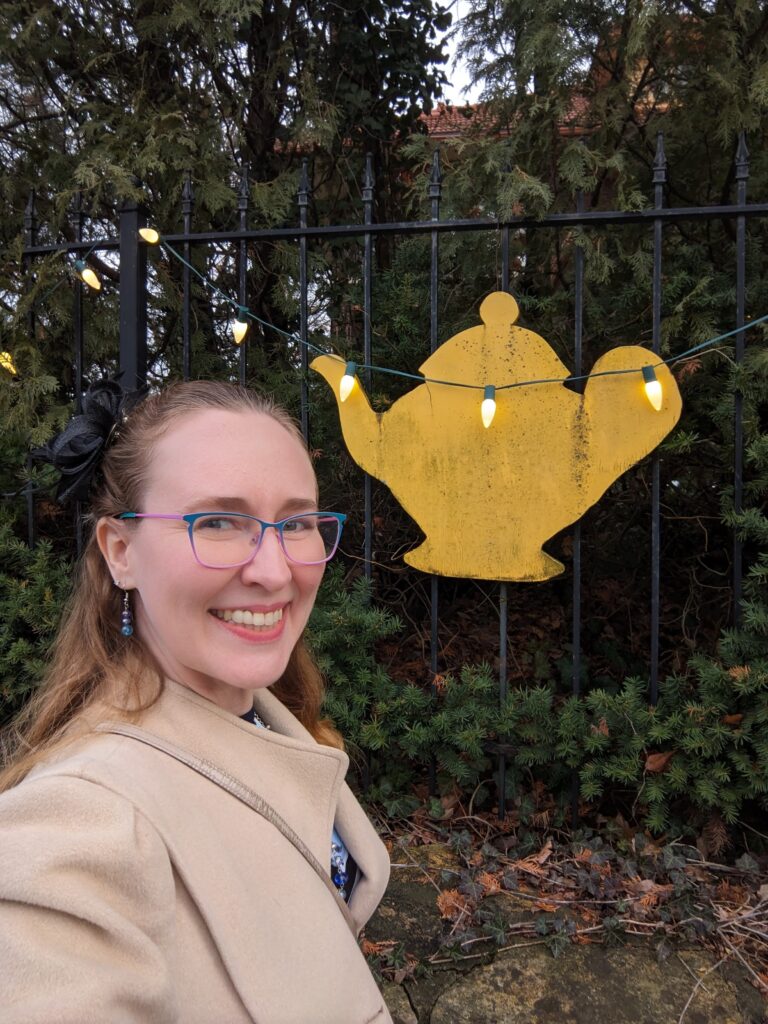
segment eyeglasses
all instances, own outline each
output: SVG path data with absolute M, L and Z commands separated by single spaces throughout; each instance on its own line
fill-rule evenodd
M 318 565 L 329 561 L 336 552 L 346 518 L 344 514 L 329 512 L 313 512 L 290 516 L 277 522 L 264 521 L 254 516 L 238 513 L 153 514 L 126 512 L 115 517 L 120 520 L 137 519 L 160 519 L 187 522 L 189 538 L 195 558 L 201 566 L 213 568 L 232 568 L 248 564 L 259 551 L 266 530 L 272 528 L 276 530 L 282 551 L 290 561 L 303 565 Z

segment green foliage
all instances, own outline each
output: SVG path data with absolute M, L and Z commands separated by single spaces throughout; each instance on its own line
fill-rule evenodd
M 327 710 L 358 751 L 376 764 L 369 796 L 397 816 L 415 808 L 414 788 L 431 758 L 437 763 L 439 791 L 448 793 L 458 786 L 467 799 L 474 791 L 479 805 L 493 793 L 494 743 L 504 742 L 509 762 L 508 794 L 519 801 L 523 818 L 533 809 L 521 790 L 521 780 L 534 775 L 567 800 L 570 768 L 579 772 L 582 797 L 597 807 L 607 803 L 624 808 L 657 833 L 673 828 L 689 835 L 715 815 L 730 826 L 750 807 L 768 811 L 768 558 L 760 554 L 746 576 L 743 627 L 724 633 L 717 657 L 695 654 L 686 676 L 672 675 L 661 683 L 658 705 L 649 706 L 647 679 L 630 677 L 614 690 L 595 687 L 581 697 L 558 697 L 553 685 L 539 684 L 514 688 L 500 705 L 497 680 L 488 666 L 464 667 L 457 677 L 447 676 L 435 696 L 410 683 L 395 683 L 373 656 L 374 643 L 399 628 L 395 618 L 372 607 L 368 585 L 360 580 L 347 590 L 339 573 L 332 573 L 312 622 L 313 644 L 330 681 Z M 767 523 L 765 513 L 754 507 L 735 518 L 746 540 L 764 539 Z M 767 449 L 761 438 L 750 447 L 750 458 L 762 474 Z M 443 806 L 435 800 L 430 812 L 439 819 Z
M 7 721 L 20 707 L 24 699 L 38 682 L 44 668 L 47 653 L 54 636 L 63 606 L 70 588 L 70 567 L 66 560 L 54 555 L 49 542 L 43 541 L 32 550 L 15 535 L 13 522 L 6 508 L 0 507 L 0 723 Z

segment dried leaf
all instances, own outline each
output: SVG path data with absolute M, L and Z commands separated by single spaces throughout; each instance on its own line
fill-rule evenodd
M 454 921 L 468 911 L 470 907 L 470 901 L 463 895 L 459 891 L 455 890 L 444 890 L 438 896 L 436 902 L 442 918 L 448 920 Z
M 548 874 L 547 870 L 538 863 L 534 857 L 530 857 L 519 860 L 513 862 L 511 866 L 515 869 L 540 877 L 546 876 Z
M 544 912 L 551 913 L 555 913 L 561 909 L 559 904 L 553 903 L 543 900 L 538 900 L 533 905 L 534 909 Z
M 674 755 L 674 751 L 650 753 L 645 761 L 645 772 L 656 773 L 662 772 L 666 767 L 671 759 Z
M 702 360 L 697 357 L 685 360 L 679 363 L 673 372 L 678 381 L 682 381 L 687 377 L 696 373 L 702 367 Z
M 713 813 L 708 820 L 703 830 L 702 835 L 706 850 L 706 857 L 712 855 L 717 856 L 723 852 L 730 844 L 730 837 L 726 826 L 719 814 Z
M 723 724 L 732 725 L 737 725 L 741 723 L 743 719 L 744 715 L 740 713 L 724 715 L 721 720 Z
M 737 681 L 742 680 L 748 676 L 750 672 L 749 666 L 735 666 L 728 670 L 728 675 L 733 679 Z
M 550 857 L 553 851 L 553 846 L 552 839 L 549 838 L 539 852 L 533 856 L 533 860 L 540 865 L 544 864 Z
M 483 887 L 484 895 L 489 895 L 501 891 L 501 882 L 498 876 L 490 872 L 482 872 L 477 875 L 476 881 Z
M 597 735 L 610 736 L 609 728 L 605 718 L 601 716 L 598 725 L 591 724 L 590 728 L 593 735 Z
M 373 955 L 377 956 L 389 952 L 396 944 L 396 940 L 384 940 L 375 942 L 364 939 L 361 944 L 362 953 L 366 956 Z

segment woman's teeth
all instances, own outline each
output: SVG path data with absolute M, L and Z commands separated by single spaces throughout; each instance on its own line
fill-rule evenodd
M 256 627 L 271 627 L 282 621 L 283 610 L 279 609 L 269 612 L 263 613 L 246 610 L 228 610 L 214 610 L 214 614 L 222 620 L 240 625 L 244 625 Z

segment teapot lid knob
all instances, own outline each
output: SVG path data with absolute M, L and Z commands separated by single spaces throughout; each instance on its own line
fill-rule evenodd
M 496 291 L 487 296 L 480 306 L 480 315 L 483 322 L 488 326 L 499 324 L 509 325 L 515 323 L 519 314 L 519 308 L 518 304 L 512 295 L 506 292 Z

